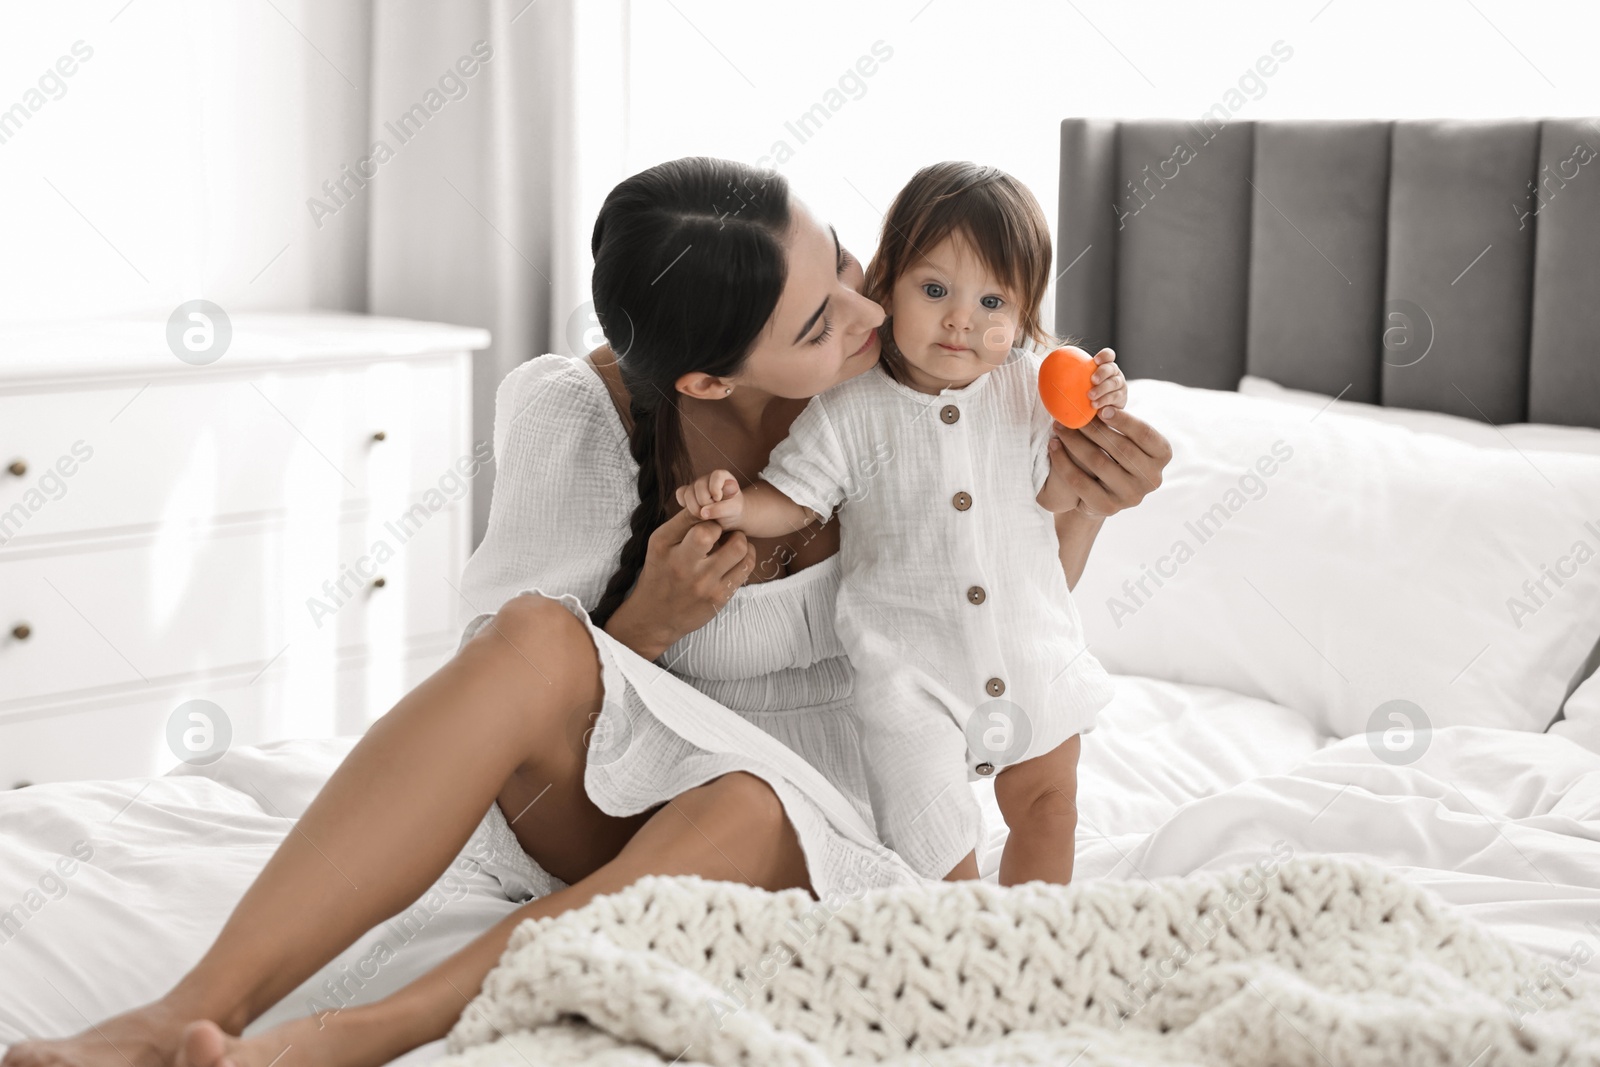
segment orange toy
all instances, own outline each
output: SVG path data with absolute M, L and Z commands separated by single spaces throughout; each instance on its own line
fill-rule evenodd
M 1090 401 L 1088 395 L 1092 385 L 1091 378 L 1097 366 L 1092 357 L 1075 348 L 1060 348 L 1049 353 L 1042 362 L 1039 373 L 1039 390 L 1043 404 L 1056 421 L 1069 428 L 1077 429 L 1087 425 L 1096 415 L 1097 409 Z

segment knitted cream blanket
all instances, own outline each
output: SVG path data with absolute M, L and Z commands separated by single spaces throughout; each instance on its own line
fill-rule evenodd
M 775 894 L 732 883 L 655 876 L 558 917 L 524 922 L 449 1036 L 444 1067 L 543 1067 L 548 1064 L 659 1065 L 808 1065 L 884 1063 L 914 1067 L 1005 1064 L 1437 1065 L 1600 1064 L 1600 984 L 1589 977 L 1587 940 L 1580 958 L 1544 961 L 1450 911 L 1419 888 L 1373 866 L 1324 855 L 1141 883 L 1105 881 L 1005 888 L 979 882 L 937 883 L 814 900 L 800 889 Z

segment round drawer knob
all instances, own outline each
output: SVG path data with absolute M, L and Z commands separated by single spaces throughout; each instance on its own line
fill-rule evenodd
M 956 510 L 964 512 L 970 508 L 972 504 L 972 498 L 970 494 L 963 491 L 955 494 L 952 498 L 952 504 Z
M 997 677 L 988 680 L 986 684 L 985 689 L 989 696 L 994 697 L 998 697 L 1003 695 L 1006 689 L 1005 682 L 1001 679 Z
M 23 459 L 19 459 L 12 462 L 8 468 L 9 473 L 14 476 L 21 477 L 25 475 L 28 469 L 27 463 Z
M 960 410 L 955 404 L 950 404 L 942 407 L 940 413 L 941 420 L 947 425 L 956 423 L 960 417 Z
M 975 769 L 978 774 L 986 776 L 992 774 L 994 770 L 993 764 L 989 762 L 983 762 L 976 765 Z
M 982 604 L 986 599 L 986 591 L 980 586 L 971 586 L 967 591 L 967 598 L 971 604 L 976 605 Z
M 31 627 L 26 623 L 19 623 L 12 628 L 11 633 L 14 638 L 19 641 L 27 640 L 32 635 Z
M 371 583 L 374 588 L 384 588 L 386 585 L 386 578 L 380 575 L 380 576 L 374 578 Z
M 382 430 L 378 430 L 372 433 L 372 440 L 375 442 L 381 442 L 387 439 L 386 431 Z

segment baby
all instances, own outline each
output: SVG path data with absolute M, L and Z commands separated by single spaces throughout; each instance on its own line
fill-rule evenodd
M 1113 695 L 1110 678 L 1086 647 L 1060 559 L 1054 515 L 1077 508 L 1079 497 L 1052 465 L 1069 465 L 1037 390 L 1041 353 L 1015 342 L 1047 343 L 1037 315 L 1052 264 L 1048 224 L 1027 188 L 997 168 L 949 161 L 920 170 L 890 205 L 865 289 L 887 312 L 880 365 L 812 399 L 771 454 L 758 482 L 743 488 L 723 469 L 678 489 L 678 502 L 704 518 L 757 537 L 780 536 L 840 510 L 842 517 L 836 627 L 856 674 L 855 719 L 878 833 L 927 879 L 974 877 L 983 819 L 969 782 L 993 775 L 997 802 L 1010 831 L 1001 862 L 1001 883 L 1071 880 L 1078 741 Z M 1090 400 L 1102 408 L 1122 405 L 1127 385 L 1109 349 L 1097 357 Z

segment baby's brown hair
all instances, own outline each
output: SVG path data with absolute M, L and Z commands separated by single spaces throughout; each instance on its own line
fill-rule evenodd
M 878 247 L 865 276 L 864 295 L 882 305 L 891 294 L 896 280 L 948 236 L 958 233 L 969 242 L 982 263 L 1016 295 L 1020 303 L 1017 338 L 1050 347 L 1058 340 L 1044 330 L 1038 313 L 1050 279 L 1052 248 L 1047 219 L 1036 199 L 1028 188 L 1000 168 L 961 161 L 948 161 L 925 166 L 899 191 L 885 216 Z M 883 332 L 882 366 L 895 380 L 904 381 L 903 359 L 888 330 Z

